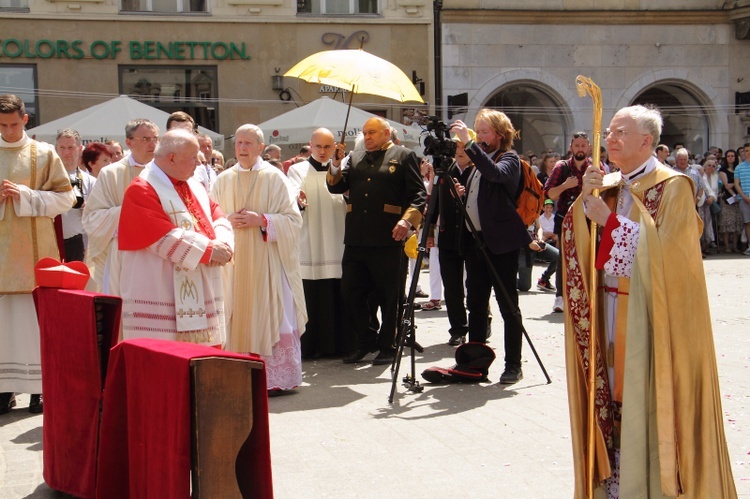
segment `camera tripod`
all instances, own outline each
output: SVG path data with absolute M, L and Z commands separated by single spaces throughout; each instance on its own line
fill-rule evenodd
M 411 372 L 403 378 L 403 384 L 409 392 L 420 393 L 424 388 L 416 378 L 416 351 L 423 352 L 422 348 L 416 341 L 416 326 L 414 322 L 414 302 L 419 276 L 424 255 L 427 250 L 427 242 L 431 223 L 438 205 L 439 195 L 431 195 L 424 220 L 422 236 L 419 242 L 415 268 L 409 286 L 409 290 L 401 313 L 397 338 L 397 350 L 391 367 L 392 375 L 392 383 L 388 400 L 389 404 L 393 402 L 399 374 L 399 369 L 405 345 L 410 347 L 411 367 Z M 552 382 L 522 322 L 520 307 L 513 305 L 509 294 L 502 282 L 487 252 L 486 245 L 479 235 L 466 210 L 465 203 L 457 193 L 453 180 L 447 172 L 452 163 L 451 158 L 441 154 L 433 154 L 433 164 L 435 175 L 433 181 L 433 189 L 439 188 L 440 179 L 448 186 L 449 192 L 453 197 L 464 221 L 468 225 L 470 232 L 483 256 L 492 275 L 493 280 L 505 301 L 513 306 L 513 319 L 517 321 L 549 385 Z

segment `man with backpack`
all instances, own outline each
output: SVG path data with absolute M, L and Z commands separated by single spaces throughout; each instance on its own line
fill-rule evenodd
M 554 233 L 560 238 L 562 222 L 570 207 L 581 192 L 581 179 L 586 170 L 591 164 L 589 153 L 591 148 L 587 134 L 583 132 L 578 132 L 573 134 L 571 141 L 568 159 L 559 161 L 553 169 L 544 187 L 544 193 L 546 197 L 556 202 Z M 562 258 L 559 258 L 556 276 L 556 296 L 552 312 L 562 313 L 564 309 L 562 293 Z
M 467 307 L 469 314 L 469 342 L 487 343 L 487 318 L 490 293 L 494 289 L 504 323 L 505 368 L 500 379 L 500 384 L 514 384 L 522 379 L 521 358 L 522 336 L 523 329 L 516 287 L 519 251 L 530 243 L 531 239 L 516 208 L 516 201 L 524 178 L 520 158 L 511 149 L 517 133 L 509 119 L 504 113 L 489 109 L 481 109 L 477 115 L 474 125 L 477 138 L 472 141 L 467 125 L 458 119 L 452 126 L 452 130 L 465 147 L 465 152 L 475 165 L 474 174 L 467 180 L 465 197 L 466 211 L 477 232 L 478 242 L 470 236 L 463 238 L 467 275 Z M 496 283 L 480 246 L 480 242 L 484 243 L 487 255 L 500 280 L 503 289 Z

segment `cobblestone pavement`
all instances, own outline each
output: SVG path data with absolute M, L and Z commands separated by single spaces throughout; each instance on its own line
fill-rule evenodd
M 274 485 L 277 498 L 338 497 L 377 498 L 389 497 L 434 498 L 470 497 L 477 498 L 558 498 L 571 496 L 573 479 L 564 365 L 562 314 L 552 314 L 553 295 L 534 291 L 520 295 L 525 326 L 553 382 L 548 385 L 528 346 L 524 344 L 524 380 L 508 388 L 497 384 L 503 367 L 500 316 L 494 303 L 494 335 L 490 342 L 500 357 L 491 367 L 489 384 L 425 386 L 423 393 L 409 393 L 399 384 L 393 405 L 386 402 L 391 387 L 388 367 L 375 367 L 368 364 L 344 365 L 337 358 L 305 362 L 304 385 L 294 393 L 270 399 L 270 419 Z M 711 256 L 705 261 L 712 312 L 727 438 L 739 496 L 750 498 L 750 258 L 740 256 Z M 43 484 L 42 471 L 41 417 L 25 412 L 29 396 L 25 394 L 11 414 L 0 417 L 0 497 L 5 499 L 62 497 Z M 446 345 L 448 322 L 444 310 L 416 312 L 417 338 L 426 350 L 416 358 L 416 374 L 433 365 L 447 367 L 453 365 L 453 348 Z M 406 358 L 401 366 L 401 375 L 412 372 Z M 423 271 L 419 281 L 428 289 L 427 271 Z M 544 267 L 535 267 L 534 276 L 539 277 Z

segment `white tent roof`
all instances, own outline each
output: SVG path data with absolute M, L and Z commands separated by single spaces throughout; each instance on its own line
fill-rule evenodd
M 59 130 L 70 128 L 77 130 L 81 135 L 84 144 L 95 141 L 104 142 L 111 140 L 119 141 L 125 148 L 125 126 L 132 119 L 148 119 L 154 122 L 159 128 L 161 133 L 165 133 L 168 113 L 129 97 L 122 95 L 107 101 L 93 106 L 28 130 L 28 135 L 33 138 L 54 144 Z M 224 146 L 224 136 L 203 127 L 198 127 L 200 133 L 204 133 L 212 137 L 214 149 L 222 150 Z
M 348 105 L 327 97 L 322 97 L 312 102 L 287 112 L 279 116 L 258 125 L 264 132 L 266 144 L 307 144 L 310 140 L 312 133 L 318 128 L 327 128 L 332 131 L 337 141 L 340 140 L 346 118 Z M 365 122 L 376 115 L 352 106 L 346 132 L 348 144 L 352 145 L 357 135 L 361 132 Z M 418 146 L 421 129 L 414 126 L 408 126 L 389 120 L 390 125 L 397 131 L 402 144 L 410 148 Z

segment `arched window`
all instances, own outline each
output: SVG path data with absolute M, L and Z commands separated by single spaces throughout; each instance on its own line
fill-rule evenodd
M 660 140 L 672 150 L 675 144 L 682 143 L 692 154 L 703 154 L 712 144 L 708 144 L 709 132 L 709 122 L 704 108 L 696 97 L 685 88 L 673 83 L 661 83 L 643 91 L 634 99 L 633 104 L 654 105 L 660 109 L 664 122 L 662 135 Z
M 532 84 L 520 82 L 516 82 L 502 88 L 488 100 L 484 107 L 495 108 L 505 113 L 510 119 L 516 129 L 521 131 L 521 139 L 514 142 L 514 149 L 521 154 L 531 151 L 539 155 L 548 149 L 565 155 L 567 148 L 566 138 L 569 134 L 570 112 L 561 104 L 561 99 L 556 98 L 550 93 Z

